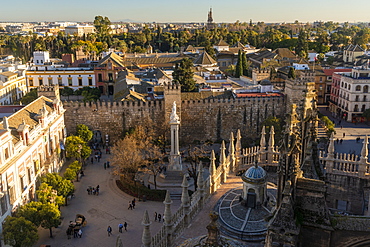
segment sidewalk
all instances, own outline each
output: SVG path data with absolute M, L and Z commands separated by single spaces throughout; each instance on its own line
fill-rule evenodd
M 39 231 L 39 241 L 33 246 L 48 245 L 55 247 L 74 246 L 79 247 L 84 246 L 95 247 L 116 246 L 116 239 L 120 235 L 124 246 L 141 246 L 141 239 L 143 228 L 141 223 L 145 210 L 148 210 L 151 220 L 155 212 L 163 214 L 165 205 L 161 202 L 155 202 L 151 201 L 141 202 L 136 198 L 136 205 L 134 210 L 127 210 L 129 202 L 134 198 L 120 191 L 115 184 L 116 176 L 112 174 L 112 168 L 104 170 L 103 164 L 108 160 L 110 155 L 103 154 L 99 163 L 94 160 L 94 164 L 88 163 L 84 171 L 85 175 L 79 182 L 74 182 L 76 189 L 74 198 L 68 202 L 68 206 L 61 207 L 62 215 L 62 224 L 57 228 L 53 228 L 53 238 L 49 238 L 49 230 L 40 228 Z M 83 233 L 82 238 L 67 240 L 66 231 L 70 221 L 74 221 L 76 214 L 81 214 L 85 216 L 88 224 L 82 229 Z M 88 186 L 95 187 L 100 184 L 100 196 L 88 195 L 86 190 Z M 158 222 L 153 222 L 150 229 L 152 235 L 158 232 L 162 224 Z M 128 222 L 128 232 L 118 233 L 118 224 Z M 172 211 L 175 212 L 181 202 L 174 201 L 172 205 Z M 109 224 L 112 228 L 112 236 L 108 237 L 106 230 Z

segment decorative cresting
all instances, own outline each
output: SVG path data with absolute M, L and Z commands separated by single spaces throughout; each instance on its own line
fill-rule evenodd
M 151 243 L 151 238 L 150 227 L 151 223 L 149 217 L 148 211 L 146 210 L 145 210 L 142 222 L 142 224 L 144 227 L 143 233 L 142 236 L 142 247 L 150 247 Z
M 210 176 L 210 194 L 214 193 L 216 191 L 215 178 L 216 170 L 215 159 L 216 161 L 214 150 L 212 150 L 211 153 L 211 161 L 209 170 Z
M 199 193 L 200 198 L 203 200 L 204 198 L 204 172 L 202 162 L 200 162 L 198 168 L 197 187 L 198 186 L 197 190 Z
M 264 151 L 266 148 L 266 139 L 265 134 L 266 136 L 265 130 L 265 126 L 262 127 L 260 142 L 260 151 Z
M 332 134 L 329 141 L 328 151 L 325 153 L 322 151 L 319 152 L 319 156 L 320 162 L 324 164 L 324 169 L 326 174 L 330 174 L 343 175 L 355 177 L 368 178 L 370 177 L 370 163 L 368 160 L 368 136 L 365 136 L 360 156 L 352 154 L 340 153 L 335 153 L 335 147 L 334 134 Z

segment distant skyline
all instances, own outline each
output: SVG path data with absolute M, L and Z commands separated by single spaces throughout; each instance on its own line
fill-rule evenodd
M 214 22 L 220 23 L 224 22 L 231 23 L 238 21 L 243 22 L 249 22 L 250 18 L 254 22 L 262 21 L 267 22 L 286 22 L 290 23 L 296 20 L 300 22 L 328 21 L 341 22 L 370 22 L 370 16 L 368 12 L 370 8 L 370 0 L 358 0 L 354 1 L 342 0 L 317 0 L 303 1 L 281 0 L 264 0 L 256 1 L 234 0 L 227 1 L 223 0 L 208 0 L 204 1 L 189 0 L 185 2 L 178 0 L 159 0 L 155 1 L 151 0 L 132 1 L 122 0 L 109 0 L 103 1 L 99 0 L 71 0 L 57 1 L 35 0 L 31 1 L 27 0 L 18 0 L 16 1 L 6 1 L 0 2 L 0 22 L 27 22 L 60 21 L 92 22 L 97 15 L 106 16 L 113 22 L 124 20 L 131 20 L 137 22 L 206 22 L 208 10 L 212 7 Z

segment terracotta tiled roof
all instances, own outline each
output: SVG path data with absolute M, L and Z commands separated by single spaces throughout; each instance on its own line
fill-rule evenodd
M 229 46 L 224 40 L 220 39 L 215 45 L 216 46 Z
M 179 56 L 177 57 L 153 57 L 135 58 L 125 58 L 123 62 L 123 64 L 127 66 L 145 64 L 149 64 L 153 65 L 158 64 L 164 64 L 169 63 L 173 64 L 181 62 L 181 60 L 184 58 Z
M 106 61 L 110 59 L 111 60 L 112 60 L 114 64 L 115 62 L 116 67 L 124 67 L 123 63 L 122 62 L 122 58 L 113 52 L 112 52 L 106 56 L 101 60 L 99 62 L 97 66 L 98 67 L 99 67 L 104 64 L 106 64 Z
M 323 73 L 324 72 L 326 76 L 332 76 L 334 72 L 351 72 L 352 69 L 323 69 Z
M 194 64 L 205 65 L 210 65 L 217 64 L 217 63 L 207 52 L 203 52 L 194 62 Z
M 237 98 L 254 97 L 281 97 L 284 95 L 280 93 L 260 93 L 252 92 L 250 93 L 237 93 L 236 96 Z
M 291 59 L 297 58 L 295 54 L 287 48 L 278 48 L 271 52 L 278 54 L 280 57 L 285 58 L 293 58 Z

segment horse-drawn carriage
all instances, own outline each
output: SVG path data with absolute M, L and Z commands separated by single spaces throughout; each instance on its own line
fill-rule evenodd
M 67 231 L 68 238 L 72 237 L 70 236 L 73 235 L 74 235 L 75 238 L 77 234 L 82 227 L 86 226 L 87 222 L 85 217 L 81 214 L 77 214 L 74 222 L 72 221 L 71 220 L 68 228 Z

